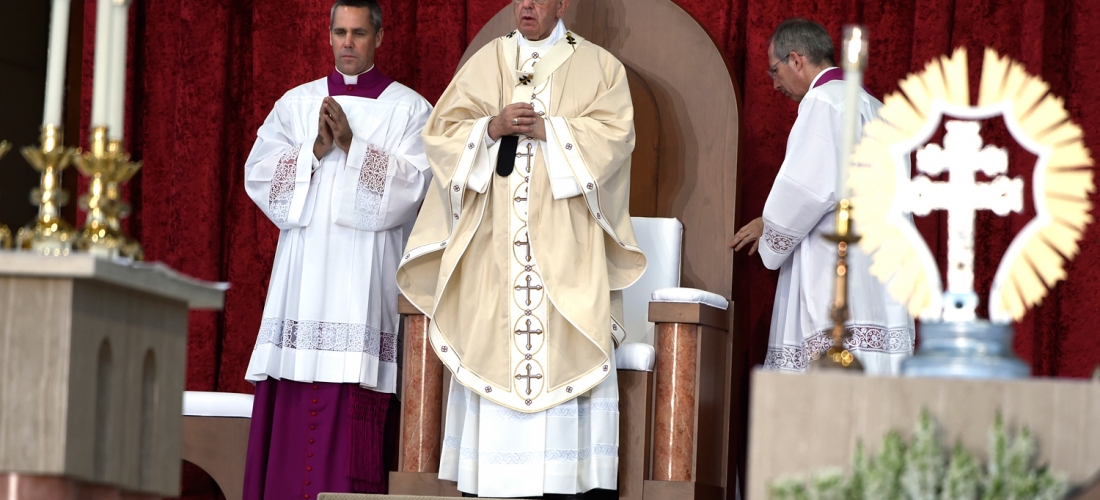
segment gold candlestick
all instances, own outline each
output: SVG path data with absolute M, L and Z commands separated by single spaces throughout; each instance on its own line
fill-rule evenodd
M 842 141 L 839 153 L 836 196 L 841 199 L 837 202 L 835 234 L 825 236 L 837 245 L 838 260 L 835 273 L 834 296 L 831 315 L 834 325 L 831 333 L 833 346 L 811 363 L 810 370 L 835 369 L 863 371 L 862 365 L 846 347 L 846 343 L 853 337 L 844 324 L 849 319 L 848 300 L 848 270 L 847 255 L 849 246 L 860 241 L 852 226 L 852 206 L 847 194 L 848 167 L 851 161 L 851 153 L 859 135 L 857 103 L 858 90 L 861 84 L 863 71 L 867 62 L 868 47 L 865 28 L 858 26 L 845 26 L 841 64 L 844 70 L 845 92 L 845 108 L 842 117 Z
M 3 249 L 11 248 L 12 244 L 12 236 L 9 228 L 5 224 L 0 224 L 0 248 L 5 248 Z M 2 159 L 10 149 L 10 144 L 6 141 L 0 141 L 0 159 Z
M 75 232 L 72 226 L 61 218 L 60 207 L 68 203 L 69 195 L 61 186 L 60 180 L 61 174 L 70 164 L 79 151 L 74 148 L 68 148 L 63 145 L 61 129 L 54 125 L 46 125 L 42 130 L 40 147 L 27 146 L 21 150 L 24 157 L 41 175 L 40 187 L 33 190 L 30 197 L 31 203 L 39 207 L 38 217 L 27 226 L 18 230 L 17 247 L 44 255 L 68 255 L 72 249 L 75 238 Z
M 121 236 L 120 256 L 140 261 L 144 260 L 144 251 L 140 244 L 122 231 L 120 221 L 131 214 L 131 205 L 122 198 L 120 185 L 130 181 L 142 166 L 142 162 L 135 162 L 123 161 L 113 177 L 107 180 L 105 184 L 105 193 L 108 199 L 114 200 L 113 209 L 107 212 L 107 225 Z M 121 140 L 111 140 L 108 147 L 110 150 L 117 151 L 128 161 L 130 155 L 125 152 Z
M 844 345 L 852 337 L 850 332 L 844 325 L 849 317 L 847 300 L 848 290 L 848 276 L 847 253 L 849 245 L 857 243 L 861 238 L 853 233 L 851 215 L 852 205 L 848 199 L 843 199 L 838 204 L 837 210 L 836 233 L 825 237 L 837 244 L 838 252 L 834 291 L 834 297 L 831 315 L 834 325 L 832 331 L 832 347 L 811 363 L 810 370 L 821 370 L 838 369 L 856 371 L 863 371 L 862 365 Z
M 127 257 L 139 260 L 144 258 L 143 251 L 137 242 L 123 234 L 120 228 L 120 218 L 127 216 L 130 208 L 121 199 L 119 185 L 129 180 L 141 167 L 141 162 L 129 162 L 130 156 L 125 151 L 120 140 L 107 140 L 107 127 L 98 126 L 93 129 L 92 150 L 77 159 L 77 165 L 82 174 L 91 178 L 89 192 L 79 198 L 80 206 L 88 212 L 84 228 L 75 244 L 76 249 L 107 258 Z

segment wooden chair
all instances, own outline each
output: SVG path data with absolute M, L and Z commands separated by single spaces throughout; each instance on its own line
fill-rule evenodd
M 242 495 L 247 448 L 253 401 L 253 395 L 232 393 L 188 391 L 184 393 L 183 414 L 183 444 L 181 458 L 203 469 L 215 482 L 227 500 L 240 500 Z

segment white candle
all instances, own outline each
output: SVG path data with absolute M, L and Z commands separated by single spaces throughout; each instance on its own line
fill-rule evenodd
M 839 160 L 836 193 L 838 200 L 847 199 L 849 195 L 848 182 L 848 171 L 850 160 L 858 135 L 858 90 L 862 84 L 862 71 L 866 61 L 867 47 L 866 30 L 860 26 L 846 26 L 841 49 L 841 56 L 845 82 L 845 104 L 842 116 L 842 140 Z
M 128 11 L 130 7 L 130 0 L 119 2 L 115 0 L 111 15 L 111 37 L 109 62 L 107 114 L 108 138 L 112 140 L 122 139 L 125 125 L 124 121 L 127 60 L 128 32 Z
M 47 58 L 46 89 L 42 127 L 49 125 L 61 126 L 67 55 L 67 48 L 70 6 L 70 0 L 54 0 L 52 4 L 50 34 Z
M 93 94 L 91 127 L 107 125 L 107 114 L 109 61 L 111 30 L 110 18 L 113 10 L 111 0 L 97 0 L 96 25 L 93 77 Z

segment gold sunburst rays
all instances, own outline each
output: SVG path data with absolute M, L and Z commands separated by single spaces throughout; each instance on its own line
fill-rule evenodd
M 852 161 L 856 166 L 850 169 L 849 179 L 853 194 L 854 218 L 861 229 L 861 249 L 874 256 L 870 272 L 888 285 L 888 290 L 898 301 L 906 304 L 911 315 L 928 318 L 941 304 L 942 285 L 930 251 L 909 222 L 902 216 L 906 193 L 904 185 L 910 178 L 906 157 L 916 146 L 895 154 L 895 149 L 919 142 L 927 135 L 930 122 L 939 120 L 938 108 L 940 103 L 963 107 L 970 106 L 966 50 L 960 47 L 953 54 L 930 61 L 921 72 L 910 75 L 899 83 L 900 91 L 887 96 L 879 113 L 881 118 L 864 126 L 864 138 L 854 151 Z
M 1022 65 L 989 49 L 985 51 L 977 107 L 970 107 L 966 49 L 958 48 L 952 55 L 934 59 L 922 70 L 899 82 L 900 91 L 886 97 L 878 119 L 864 126 L 864 137 L 853 153 L 849 179 L 853 194 L 854 215 L 862 234 L 861 248 L 873 257 L 872 274 L 887 283 L 891 295 L 907 305 L 911 314 L 927 319 L 942 319 L 942 283 L 930 251 L 907 217 L 910 173 L 907 169 L 909 154 L 925 143 L 948 109 L 972 115 L 971 119 L 982 119 L 1002 115 L 1013 138 L 1038 157 L 1031 182 L 1036 215 L 1012 241 L 995 275 L 991 295 L 989 315 L 992 321 L 1002 323 L 1020 319 L 1029 307 L 1039 303 L 1056 283 L 1065 278 L 1065 263 L 1079 252 L 1078 242 L 1091 221 L 1089 196 L 1094 190 L 1091 153 L 1084 147 L 1082 129 L 1070 120 L 1062 99 L 1049 93 L 1049 86 L 1039 78 L 1028 75 Z
M 938 274 L 931 274 L 922 265 L 921 252 L 929 253 L 921 242 L 911 242 L 903 230 L 904 226 L 891 218 L 890 213 L 897 213 L 895 207 L 898 197 L 899 177 L 885 143 L 865 139 L 853 156 L 854 161 L 864 166 L 850 169 L 850 182 L 853 194 L 853 218 L 858 224 L 862 238 L 859 244 L 863 250 L 874 257 L 869 272 L 888 285 L 889 293 L 901 302 L 907 304 L 911 314 L 916 316 L 931 305 L 935 296 L 934 291 L 939 289 Z M 930 278 L 937 280 L 936 284 L 929 283 Z
M 985 54 L 978 106 L 1002 107 L 1010 134 L 1038 158 L 1032 180 L 1032 188 L 1036 215 L 1014 239 L 998 268 L 991 289 L 990 320 L 997 321 L 1019 320 L 1029 308 L 1039 304 L 1055 284 L 1066 278 L 1065 263 L 1079 253 L 1078 242 L 1091 221 L 1089 194 L 1095 191 L 1090 151 L 1084 146 L 1082 128 L 1072 122 L 1062 99 L 1050 93 L 1050 86 L 1037 77 L 1028 75 L 1021 64 L 987 49 Z

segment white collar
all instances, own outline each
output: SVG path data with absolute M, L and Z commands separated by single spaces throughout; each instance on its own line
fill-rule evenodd
M 537 41 L 530 41 L 521 35 L 518 40 L 519 46 L 524 47 L 545 47 L 553 46 L 565 36 L 566 30 L 562 21 L 558 19 L 556 26 L 550 35 L 545 39 Z
M 374 66 L 372 63 L 372 66 L 366 70 L 358 74 L 354 75 L 348 75 L 341 72 L 337 68 L 337 71 L 342 75 L 344 84 L 347 85 L 355 85 L 358 83 L 358 79 L 360 75 L 365 74 L 373 70 Z

